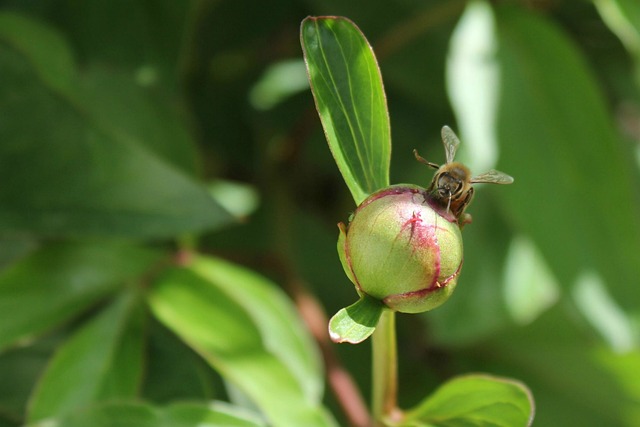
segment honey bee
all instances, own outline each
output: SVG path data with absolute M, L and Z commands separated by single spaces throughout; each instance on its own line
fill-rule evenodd
M 414 155 L 418 161 L 432 168 L 437 170 L 427 191 L 433 200 L 453 214 L 461 227 L 471 222 L 471 216 L 463 212 L 473 197 L 474 189 L 470 184 L 481 183 L 510 184 L 515 180 L 510 176 L 497 170 L 491 170 L 485 173 L 472 177 L 468 168 L 460 162 L 455 162 L 454 158 L 460 142 L 457 136 L 448 126 L 443 126 L 441 133 L 446 155 L 446 164 L 440 165 L 425 160 L 414 148 Z

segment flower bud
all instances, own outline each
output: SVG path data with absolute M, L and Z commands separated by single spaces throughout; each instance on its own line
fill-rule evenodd
M 372 194 L 356 209 L 348 226 L 340 223 L 341 234 L 338 244 L 339 253 L 345 271 L 360 293 L 365 293 L 381 301 L 390 309 L 401 312 L 416 313 L 427 311 L 437 307 L 447 300 L 455 288 L 463 259 L 463 243 L 457 220 L 448 210 L 431 201 L 425 189 L 411 185 L 399 185 L 389 187 Z

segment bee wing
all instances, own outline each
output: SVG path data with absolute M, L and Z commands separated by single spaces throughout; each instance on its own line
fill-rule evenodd
M 506 184 L 510 184 L 514 182 L 514 178 L 502 172 L 495 170 L 491 170 L 487 172 L 474 177 L 471 179 L 471 183 L 485 183 Z
M 453 162 L 456 153 L 459 145 L 460 145 L 460 141 L 456 135 L 450 127 L 444 126 L 441 131 L 442 140 L 445 148 L 446 158 L 446 162 L 449 163 Z

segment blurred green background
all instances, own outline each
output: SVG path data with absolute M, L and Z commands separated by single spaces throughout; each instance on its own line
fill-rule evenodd
M 515 177 L 510 187 L 479 186 L 469 210 L 475 221 L 464 229 L 465 264 L 456 293 L 444 307 L 423 315 L 399 315 L 400 405 L 410 407 L 448 377 L 469 371 L 515 377 L 531 387 L 537 406 L 537 426 L 636 426 L 640 424 L 640 10 L 636 0 L 552 1 L 468 2 L 460 1 L 208 0 L 192 1 L 0 0 L 0 267 L 0 426 L 23 425 L 28 398 L 53 352 L 119 284 L 142 280 L 158 257 L 191 247 L 235 262 L 271 278 L 295 298 L 301 285 L 317 297 L 329 316 L 354 301 L 356 295 L 340 266 L 335 247 L 340 223 L 355 207 L 328 150 L 308 86 L 299 40 L 299 24 L 306 15 L 343 15 L 354 21 L 369 39 L 378 57 L 389 105 L 393 146 L 390 182 L 428 185 L 432 172 L 413 159 L 413 147 L 432 162 L 445 161 L 438 131 L 446 123 L 456 130 L 463 143 L 459 156 L 476 174 L 495 167 Z M 147 373 L 136 396 L 161 404 L 182 398 L 211 398 L 220 379 L 201 365 L 203 376 L 193 379 L 175 372 L 181 361 L 194 359 L 188 349 L 177 346 L 168 368 L 153 358 L 153 346 L 176 339 L 159 327 L 147 343 Z M 364 393 L 369 396 L 369 344 L 335 347 Z M 75 300 L 60 302 L 55 280 L 83 287 L 92 280 L 100 283 L 82 298 L 87 309 L 74 311 Z M 36 254 L 41 258 L 19 273 L 12 267 Z M 342 417 L 329 391 L 326 399 L 339 421 Z M 27 335 L 14 332 L 26 324 L 35 325 Z M 42 310 L 56 312 L 37 319 Z

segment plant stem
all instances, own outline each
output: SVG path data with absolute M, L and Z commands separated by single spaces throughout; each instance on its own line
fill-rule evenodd
M 388 310 L 384 310 L 372 338 L 372 372 L 373 382 L 372 409 L 374 422 L 374 426 L 382 426 L 386 425 L 384 421 L 395 418 L 398 414 L 397 401 L 397 350 L 395 320 L 395 312 Z

